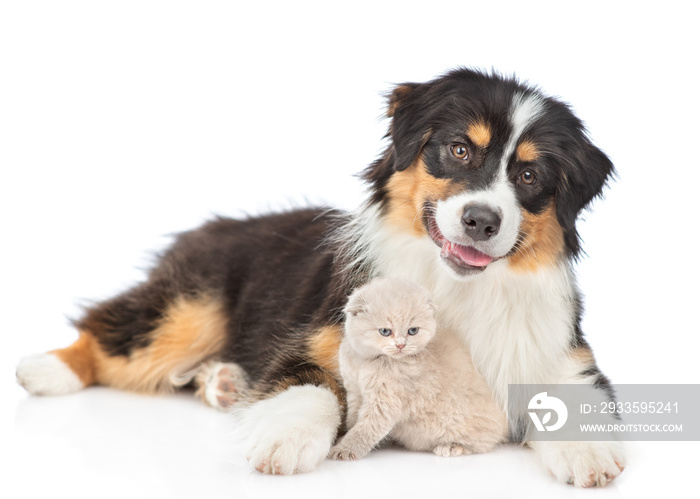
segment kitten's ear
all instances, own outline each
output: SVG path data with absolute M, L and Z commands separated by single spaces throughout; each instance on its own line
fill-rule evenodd
M 364 296 L 361 292 L 354 292 L 350 297 L 346 306 L 344 310 L 345 314 L 351 316 L 355 316 L 359 314 L 367 311 L 366 306 L 366 302 Z
M 430 312 L 433 313 L 437 312 L 437 307 L 435 303 L 430 299 L 427 302 L 427 307 Z
M 353 316 L 357 316 L 358 314 L 366 312 L 366 308 L 362 305 L 357 305 L 359 306 L 350 307 L 346 307 L 345 310 L 345 314 L 348 315 Z

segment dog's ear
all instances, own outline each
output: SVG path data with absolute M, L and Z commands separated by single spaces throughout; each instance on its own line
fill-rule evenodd
M 392 120 L 389 134 L 393 143 L 394 165 L 395 170 L 400 171 L 404 170 L 410 166 L 420 153 L 423 147 L 430 137 L 431 131 L 428 120 L 428 114 L 431 108 L 430 104 L 429 93 L 432 83 L 406 83 L 396 87 L 390 95 L 388 105 L 387 114 Z
M 401 104 L 404 99 L 415 89 L 421 85 L 417 83 L 404 83 L 404 84 L 396 86 L 389 96 L 388 100 L 387 117 L 393 118 L 396 110 Z
M 566 156 L 567 161 L 561 164 L 560 175 L 557 185 L 555 194 L 557 218 L 563 229 L 567 245 L 572 251 L 574 255 L 578 253 L 580 249 L 579 237 L 575 226 L 576 220 L 581 211 L 588 206 L 593 199 L 600 195 L 607 182 L 614 174 L 614 168 L 610 159 L 598 148 L 592 144 L 583 131 L 575 144 L 560 153 Z

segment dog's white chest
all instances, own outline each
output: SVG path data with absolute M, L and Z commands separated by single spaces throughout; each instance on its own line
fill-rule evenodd
M 457 332 L 471 352 L 475 367 L 485 378 L 499 401 L 505 404 L 509 383 L 557 383 L 567 368 L 561 364 L 567 361 L 567 352 L 573 339 L 576 316 L 576 295 L 574 279 L 565 261 L 548 267 L 541 267 L 535 272 L 513 271 L 506 260 L 494 262 L 480 275 L 461 280 L 440 260 L 439 249 L 427 238 L 417 238 L 387 230 L 380 223 L 363 233 L 372 235 L 363 241 L 372 261 L 374 274 L 413 280 L 427 288 L 437 306 L 439 326 Z
M 512 272 L 505 261 L 495 262 L 482 274 L 467 281 L 458 281 L 439 259 L 438 252 L 428 245 L 419 252 L 413 253 L 416 257 L 386 263 L 381 270 L 382 274 L 412 279 L 429 289 L 437 306 L 440 326 L 457 332 L 470 350 L 475 367 L 484 376 L 499 401 L 505 405 L 509 383 L 553 383 L 559 380 L 566 354 L 574 334 L 575 314 L 575 294 L 573 278 L 566 264 L 542 269 L 535 273 Z
M 573 283 L 569 270 L 564 264 L 530 274 L 511 272 L 506 262 L 497 262 L 481 275 L 469 282 L 448 283 L 444 278 L 437 279 L 431 288 L 440 312 L 441 326 L 457 331 L 470 350 L 474 364 L 486 379 L 501 402 L 505 403 L 509 383 L 538 383 L 557 382 L 562 369 L 561 363 L 572 340 L 575 317 L 575 303 Z

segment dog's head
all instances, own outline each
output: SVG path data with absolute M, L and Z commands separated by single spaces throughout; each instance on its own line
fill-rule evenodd
M 460 68 L 433 81 L 421 84 L 410 83 L 398 86 L 390 96 L 388 114 L 392 121 L 389 133 L 391 142 L 384 155 L 365 172 L 365 177 L 373 186 L 373 202 L 381 204 L 385 220 L 397 228 L 430 238 L 439 247 L 444 261 L 458 276 L 469 276 L 481 272 L 493 261 L 506 258 L 514 269 L 531 270 L 579 254 L 580 246 L 575 224 L 578 214 L 599 193 L 614 169 L 607 156 L 591 143 L 581 122 L 566 105 L 514 80 Z

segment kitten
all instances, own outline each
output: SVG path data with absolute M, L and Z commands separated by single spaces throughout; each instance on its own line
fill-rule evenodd
M 435 309 L 426 290 L 414 283 L 397 279 L 379 278 L 356 290 L 350 297 L 346 309 L 345 334 L 339 349 L 340 370 L 347 393 L 347 424 L 349 431 L 330 451 L 329 458 L 345 460 L 362 458 L 388 435 L 408 449 L 420 451 L 431 450 L 440 456 L 451 456 L 489 451 L 505 440 L 507 429 L 505 413 L 496 404 L 485 381 L 465 359 L 471 358 L 463 343 L 449 331 L 442 331 L 436 336 Z

